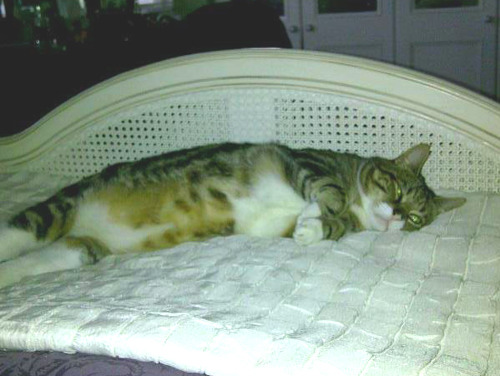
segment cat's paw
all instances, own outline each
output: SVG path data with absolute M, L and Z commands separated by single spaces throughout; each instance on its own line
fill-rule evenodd
M 306 218 L 298 222 L 294 231 L 293 236 L 294 239 L 298 244 L 303 246 L 313 244 L 318 242 L 323 239 L 323 234 L 322 223 L 320 219 L 316 218 Z
M 317 218 L 321 216 L 321 211 L 319 205 L 316 201 L 312 201 L 314 202 L 309 203 L 302 211 L 298 219 L 299 222 L 304 219 L 309 218 Z

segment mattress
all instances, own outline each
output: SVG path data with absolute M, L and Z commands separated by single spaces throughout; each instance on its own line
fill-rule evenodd
M 161 363 L 185 371 L 217 376 L 278 375 L 361 375 L 365 376 L 454 375 L 497 375 L 500 366 L 500 194 L 468 193 L 466 206 L 442 215 L 433 223 L 418 232 L 364 232 L 347 235 L 337 242 L 325 241 L 306 247 L 297 246 L 292 239 L 266 239 L 243 236 L 218 237 L 205 242 L 189 243 L 153 253 L 110 256 L 95 265 L 73 270 L 36 276 L 0 291 L 0 348 L 13 350 L 75 352 Z M 24 173 L 0 176 L 0 216 L 4 219 L 32 202 L 39 201 L 70 180 L 35 174 Z

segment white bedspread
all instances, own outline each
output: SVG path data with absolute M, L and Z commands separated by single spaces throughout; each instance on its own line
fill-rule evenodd
M 77 270 L 39 276 L 0 291 L 0 348 L 95 353 L 164 363 L 184 370 L 202 372 L 215 376 L 272 375 L 334 376 L 339 375 L 385 376 L 434 375 L 445 376 L 500 375 L 500 195 L 469 194 L 467 205 L 455 212 L 445 214 L 429 227 L 414 233 L 393 232 L 389 233 L 366 232 L 347 236 L 338 242 L 324 241 L 308 248 L 299 247 L 291 239 L 260 239 L 241 236 L 214 239 L 205 243 L 192 243 L 156 253 L 105 258 L 100 264 Z M 44 197 L 63 181 L 48 181 L 47 177 L 3 176 L 0 191 L 4 218 L 27 203 Z

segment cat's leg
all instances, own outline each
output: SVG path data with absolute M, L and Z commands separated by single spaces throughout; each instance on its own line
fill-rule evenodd
M 105 248 L 101 247 L 100 243 L 90 238 L 78 238 L 68 237 L 59 240 L 49 245 L 14 259 L 0 263 L 0 288 L 6 286 L 16 283 L 25 277 L 51 272 L 78 268 L 84 265 L 92 264 L 98 261 L 108 253 Z
M 332 219 L 322 219 L 323 238 L 331 240 L 337 240 L 341 238 L 346 232 L 346 226 L 344 222 L 339 218 Z
M 323 239 L 323 227 L 321 219 L 320 220 L 321 214 L 320 208 L 317 202 L 312 202 L 306 206 L 297 219 L 293 237 L 296 242 L 301 245 L 309 245 L 318 242 Z
M 343 188 L 331 178 L 325 176 L 311 182 L 307 195 L 311 202 L 298 217 L 294 234 L 294 238 L 299 244 L 306 245 L 315 243 L 323 239 L 328 239 L 337 240 L 346 233 L 346 227 L 340 216 L 345 212 L 346 204 L 346 195 Z
M 25 253 L 44 245 L 45 243 L 37 240 L 35 235 L 30 231 L 5 224 L 1 224 L 0 227 L 0 262 L 13 259 Z
M 346 195 L 343 188 L 326 178 L 317 181 L 311 196 L 311 200 L 317 202 L 321 213 L 322 217 L 328 220 L 336 219 L 344 213 L 346 208 Z
M 317 202 L 313 202 L 306 206 L 306 207 L 297 219 L 297 221 L 293 236 L 296 242 L 301 245 L 308 245 L 316 243 L 323 239 L 337 240 L 344 235 L 346 231 L 346 227 L 341 219 L 337 218 L 326 218 L 322 214 L 320 206 Z

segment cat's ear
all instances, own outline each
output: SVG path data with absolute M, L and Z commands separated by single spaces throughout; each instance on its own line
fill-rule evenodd
M 438 196 L 437 196 L 433 199 L 440 213 L 446 212 L 459 207 L 463 205 L 466 201 L 466 199 L 461 197 L 450 198 Z
M 395 159 L 396 164 L 403 165 L 411 169 L 416 174 L 420 174 L 421 171 L 430 154 L 430 144 L 421 143 L 409 149 Z

